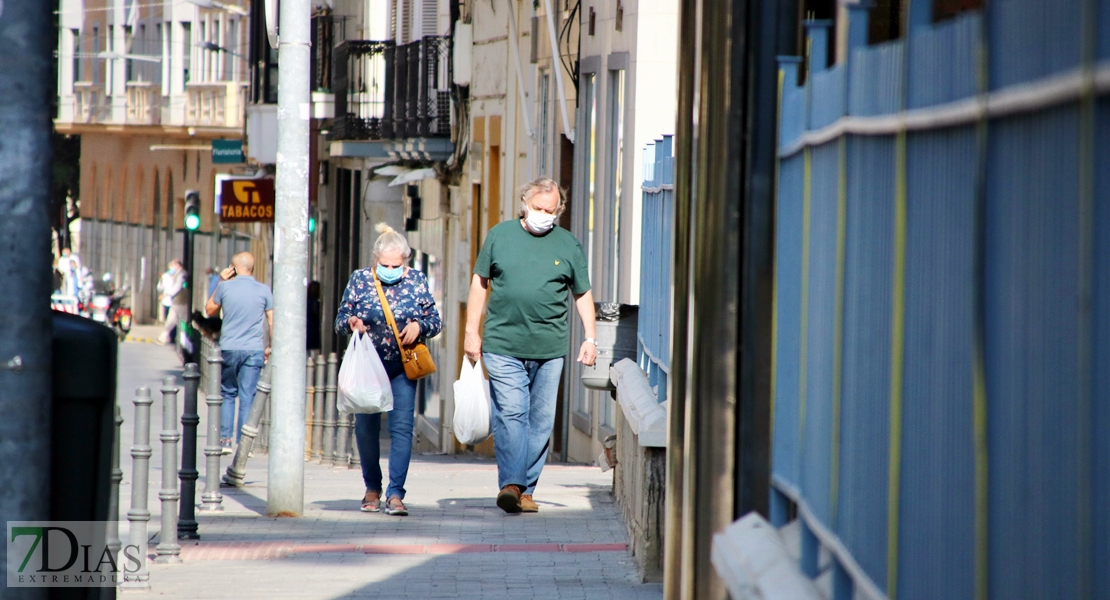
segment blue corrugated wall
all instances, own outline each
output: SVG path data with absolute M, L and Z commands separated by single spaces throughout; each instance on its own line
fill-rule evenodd
M 783 59 L 779 139 L 774 344 L 773 511 L 781 523 L 783 498 L 798 502 L 802 519 L 832 553 L 859 593 L 911 599 L 1110 598 L 1110 0 L 1011 0 L 937 24 L 913 23 L 908 39 L 866 46 L 867 8 L 849 6 L 847 62 L 826 67 L 818 53 L 799 86 L 797 60 Z M 814 22 L 807 27 L 820 49 L 829 24 Z
M 905 333 L 905 364 L 902 492 L 900 500 L 901 537 L 913 544 L 898 554 L 913 553 L 917 559 L 905 562 L 899 578 L 900 595 L 916 598 L 971 598 L 974 587 L 974 493 L 973 400 L 974 291 L 966 284 L 975 276 L 975 227 L 976 137 L 974 127 L 910 135 L 908 139 Z
M 1104 99 L 1099 103 L 1096 132 L 1096 155 L 1098 159 L 1096 166 L 1096 230 L 1095 329 L 1095 402 L 1093 420 L 1096 433 L 1094 454 L 1095 458 L 1093 482 L 1094 492 L 1094 563 L 1096 567 L 1096 598 L 1110 598 L 1110 567 L 1110 560 L 1110 478 L 1096 476 L 1110 472 L 1110 411 L 1110 317 L 1110 100 Z M 1110 25 L 1110 2 L 1106 2 L 1107 8 L 1103 25 Z M 1106 47 L 1110 55 L 1110 43 Z

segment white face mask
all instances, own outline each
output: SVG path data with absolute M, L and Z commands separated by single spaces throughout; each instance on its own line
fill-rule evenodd
M 528 209 L 528 215 L 526 218 L 526 223 L 531 231 L 538 234 L 545 233 L 553 228 L 556 216 L 545 212 Z

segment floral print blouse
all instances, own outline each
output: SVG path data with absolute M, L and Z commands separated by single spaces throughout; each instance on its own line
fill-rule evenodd
M 401 357 L 394 332 L 386 320 L 376 288 L 372 268 L 358 269 L 352 274 L 341 301 L 335 323 L 335 331 L 349 336 L 352 332 L 348 322 L 350 317 L 357 316 L 366 324 L 373 343 L 383 361 L 400 361 Z M 407 324 L 414 321 L 420 325 L 420 339 L 432 338 L 439 334 L 442 328 L 442 322 L 429 289 L 426 276 L 418 270 L 407 268 L 401 280 L 393 284 L 382 283 L 382 288 L 395 318 L 398 330 L 403 330 Z

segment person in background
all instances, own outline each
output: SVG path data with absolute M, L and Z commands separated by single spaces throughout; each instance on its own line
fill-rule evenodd
M 311 357 L 321 351 L 321 286 L 319 281 L 311 281 L 307 287 L 306 341 L 306 349 Z
M 73 254 L 70 248 L 66 247 L 62 249 L 61 254 L 57 261 L 58 269 L 62 274 L 62 290 L 64 294 L 76 296 L 79 289 L 79 279 L 78 275 L 80 271 L 81 265 L 79 257 L 75 254 Z
M 388 418 L 390 440 L 389 479 L 384 510 L 389 515 L 403 516 L 409 514 L 403 502 L 405 495 L 404 486 L 411 457 L 415 414 L 416 381 L 410 380 L 406 375 L 394 332 L 386 319 L 375 284 L 379 280 L 404 344 L 409 344 L 438 335 L 443 327 L 424 273 L 405 266 L 412 252 L 406 238 L 382 222 L 375 227 L 380 234 L 373 247 L 373 266 L 355 271 L 351 277 L 342 298 L 334 326 L 337 333 L 350 336 L 354 332 L 366 334 L 376 349 L 390 379 L 393 396 L 393 409 Z M 382 475 L 380 464 L 380 438 L 381 413 L 373 414 L 356 414 L 355 429 L 365 489 L 361 510 L 365 512 L 381 511 Z
M 207 280 L 207 286 L 204 298 L 210 298 L 221 280 L 220 275 L 213 267 L 208 267 L 205 272 Z
M 165 322 L 167 320 L 169 311 L 172 306 L 172 294 L 167 295 L 167 291 L 171 290 L 175 285 L 177 276 L 174 265 L 181 264 L 176 258 L 170 261 L 167 269 L 160 277 L 156 289 L 160 294 L 160 300 L 159 321 Z
M 241 435 L 241 427 L 246 421 L 251 408 L 262 369 L 271 351 L 265 340 L 264 322 L 273 329 L 273 298 L 271 288 L 253 279 L 254 257 L 248 252 L 241 252 L 233 257 L 231 266 L 220 273 L 221 281 L 206 302 L 206 315 L 213 318 L 223 312 L 219 344 L 223 361 L 221 384 L 223 400 L 221 414 L 221 445 L 223 453 L 231 454 L 233 442 L 238 443 Z M 236 428 L 236 397 L 239 401 L 238 422 L 240 427 Z
M 594 307 L 587 260 L 578 239 L 554 223 L 565 208 L 565 196 L 556 182 L 544 177 L 524 185 L 519 193 L 519 219 L 496 224 L 489 232 L 476 262 L 468 299 L 464 351 L 472 360 L 481 357 L 489 376 L 493 415 L 493 433 L 498 472 L 497 506 L 508 513 L 538 512 L 533 495 L 545 462 L 554 425 L 557 392 L 569 343 L 568 294 L 572 296 L 586 335 L 576 360 L 591 367 L 597 356 Z M 481 319 L 488 294 L 489 302 L 482 339 Z
M 165 319 L 165 326 L 157 341 L 162 344 L 169 344 L 173 339 L 173 333 L 180 321 L 188 319 L 188 297 L 189 291 L 186 287 L 186 273 L 180 260 L 175 258 L 169 262 L 167 271 L 162 277 L 159 288 L 162 294 L 162 305 L 167 308 Z

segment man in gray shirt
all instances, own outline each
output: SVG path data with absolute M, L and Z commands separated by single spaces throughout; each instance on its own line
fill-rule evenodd
M 271 289 L 253 278 L 254 258 L 249 252 L 241 252 L 233 257 L 231 266 L 220 273 L 220 280 L 206 303 L 207 316 L 214 317 L 223 311 L 220 341 L 220 348 L 223 361 L 222 378 L 221 445 L 225 454 L 231 454 L 232 436 L 237 444 L 240 436 L 240 429 L 235 427 L 235 399 L 239 397 L 238 423 L 241 428 L 249 414 L 262 369 L 270 353 L 270 348 L 266 345 L 263 324 L 264 319 L 272 332 L 273 320 L 273 298 Z

